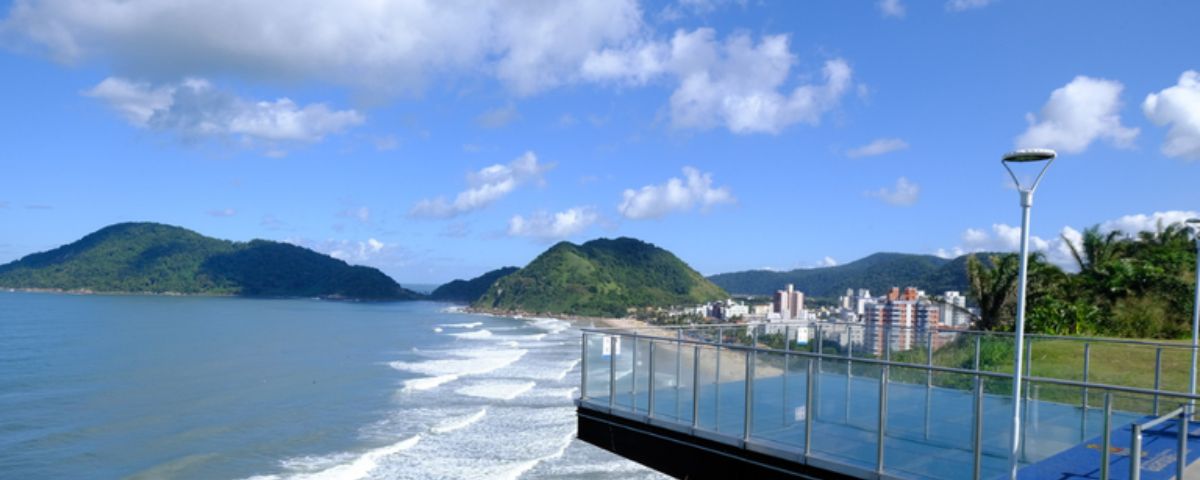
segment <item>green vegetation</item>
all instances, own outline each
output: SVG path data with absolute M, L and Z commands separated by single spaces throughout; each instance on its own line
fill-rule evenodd
M 430 298 L 435 300 L 470 303 L 474 302 L 484 295 L 491 286 L 498 280 L 519 270 L 519 267 L 505 267 L 485 273 L 471 280 L 457 279 L 440 286 L 430 294 Z
M 373 268 L 349 265 L 342 261 L 290 244 L 261 240 L 234 242 L 210 238 L 180 227 L 151 223 L 122 223 L 103 228 L 75 242 L 46 252 L 36 253 L 0 267 L 0 287 L 122 293 L 162 293 L 294 297 L 316 297 L 363 300 L 399 300 L 420 298 L 419 294 L 403 288 L 388 276 Z
M 790 283 L 810 297 L 835 298 L 850 289 L 866 288 L 877 294 L 896 286 L 914 286 L 933 293 L 948 290 L 966 290 L 967 284 L 966 267 L 967 256 L 950 260 L 930 255 L 923 255 L 892 253 L 877 253 L 862 259 L 842 265 L 821 268 L 799 269 L 786 272 L 759 270 L 719 274 L 709 277 L 712 282 L 728 291 L 743 294 L 769 295 Z
M 662 307 L 703 303 L 729 297 L 723 290 L 710 282 L 671 253 L 651 244 L 630 238 L 592 240 L 582 245 L 560 242 L 540 255 L 524 268 L 499 280 L 473 305 L 478 308 L 507 311 L 605 316 L 625 316 L 631 308 Z
M 1036 333 L 1166 339 L 1183 337 L 1189 335 L 1193 305 L 1195 248 L 1185 228 L 1177 224 L 1131 236 L 1116 232 L 1102 234 L 1096 226 L 1086 230 L 1078 247 L 1069 242 L 1080 273 L 1067 273 L 1035 254 L 1030 259 L 1027 319 L 1026 331 Z M 976 326 L 981 329 L 1012 331 L 1015 318 L 1018 260 L 1015 254 L 989 256 L 987 265 L 973 257 L 967 262 L 971 298 L 981 306 L 981 319 Z

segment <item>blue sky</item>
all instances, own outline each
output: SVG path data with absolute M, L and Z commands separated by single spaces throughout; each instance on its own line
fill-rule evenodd
M 719 1 L 301 2 L 284 12 L 273 2 L 60 0 L 0 2 L 0 104 L 3 186 L 0 190 L 0 263 L 67 243 L 109 223 L 157 220 L 221 238 L 285 240 L 381 269 L 402 282 L 435 283 L 527 262 L 555 241 L 631 235 L 669 248 L 704 274 L 755 268 L 788 269 L 851 261 L 879 250 L 937 254 L 1013 248 L 1019 217 L 1017 197 L 997 159 L 1016 146 L 1046 146 L 1061 153 L 1036 196 L 1033 244 L 1065 263 L 1064 243 L 1090 224 L 1130 231 L 1193 216 L 1200 205 L 1200 61 L 1194 34 L 1200 3 L 1184 1 L 1132 2 L 978 0 L 926 1 Z

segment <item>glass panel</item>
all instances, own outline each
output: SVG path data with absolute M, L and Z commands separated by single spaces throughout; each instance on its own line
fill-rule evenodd
M 615 360 L 615 398 L 614 407 L 631 410 L 633 406 L 634 354 L 633 337 L 620 335 L 610 336 L 610 341 L 616 341 L 610 349 Z
M 889 382 L 885 453 L 885 470 L 892 472 L 929 478 L 955 479 L 971 478 L 973 467 L 974 391 L 927 386 L 924 369 L 914 369 L 919 382 Z M 940 373 L 934 377 L 950 375 L 964 377 L 946 382 L 973 384 L 972 375 Z M 902 369 L 892 366 L 892 373 Z M 935 384 L 941 379 L 934 378 Z
M 644 337 L 626 337 L 630 342 L 631 348 L 636 349 L 630 361 L 634 361 L 632 377 L 630 381 L 630 396 L 633 400 L 632 407 L 635 412 L 647 414 L 649 398 L 650 346 L 651 341 Z
M 812 452 L 831 459 L 865 468 L 875 468 L 879 409 L 879 390 L 880 366 L 855 362 L 852 368 L 853 376 L 846 378 L 846 360 L 825 360 L 816 360 L 819 373 L 814 380 L 817 416 L 814 423 Z
M 692 347 L 688 345 L 681 345 L 671 341 L 655 341 L 654 360 L 655 399 L 654 418 L 671 420 L 690 425 L 692 401 Z
M 607 404 L 610 393 L 610 363 L 608 354 L 608 349 L 605 345 L 609 336 L 591 333 L 583 333 L 583 340 L 585 347 L 585 353 L 586 383 L 583 389 L 583 400 L 592 400 Z
M 718 383 L 717 366 L 717 348 L 701 345 L 698 349 L 699 355 L 699 380 L 697 386 L 699 394 L 699 406 L 696 421 L 696 425 L 701 428 L 715 431 L 717 423 L 717 409 L 721 406 L 719 400 L 720 387 Z
M 798 452 L 803 449 L 807 360 L 796 356 L 770 352 L 758 352 L 756 356 L 753 401 L 752 437 L 792 447 Z

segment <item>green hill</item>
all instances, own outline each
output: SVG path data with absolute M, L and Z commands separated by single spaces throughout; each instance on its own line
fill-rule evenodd
M 485 273 L 471 280 L 454 280 L 438 287 L 430 294 L 430 298 L 434 300 L 449 301 L 471 303 L 483 296 L 492 285 L 498 280 L 519 270 L 519 267 L 505 267 Z
M 262 240 L 235 242 L 211 238 L 183 228 L 155 223 L 122 223 L 105 227 L 75 242 L 49 251 L 32 254 L 0 267 L 0 287 L 11 288 L 73 290 L 120 293 L 163 293 L 290 297 L 319 297 L 364 300 L 399 300 L 420 298 L 419 294 L 405 289 L 375 268 L 349 265 L 342 261 L 295 245 Z
M 654 245 L 634 239 L 633 238 L 597 239 L 580 245 L 564 242 L 556 244 L 520 270 L 497 281 L 473 306 L 490 310 L 606 316 L 625 316 L 628 307 L 687 305 L 727 298 L 727 294 L 671 253 Z
M 877 253 L 856 261 L 842 265 L 820 268 L 800 269 L 784 272 L 757 270 L 719 274 L 708 277 L 712 282 L 731 292 L 742 294 L 770 294 L 790 283 L 800 290 L 813 297 L 832 297 L 844 294 L 848 288 L 866 288 L 878 295 L 893 287 L 913 286 L 926 290 L 932 294 L 948 290 L 967 291 L 966 255 L 951 260 L 929 255 L 890 253 Z

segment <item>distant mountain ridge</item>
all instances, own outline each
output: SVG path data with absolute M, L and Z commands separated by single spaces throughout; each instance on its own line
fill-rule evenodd
M 457 279 L 437 287 L 430 295 L 430 299 L 435 300 L 471 303 L 483 296 L 496 281 L 519 270 L 519 267 L 504 267 L 487 272 L 470 280 Z
M 689 305 L 727 298 L 726 292 L 706 279 L 669 251 L 636 239 L 623 237 L 614 239 L 597 239 L 578 245 L 562 241 L 544 252 L 523 268 L 496 281 L 481 298 L 472 304 L 475 308 L 497 311 L 604 316 L 624 316 L 629 307 L 664 307 L 674 305 Z
M 784 272 L 764 270 L 756 270 L 718 274 L 708 277 L 713 283 L 733 293 L 764 295 L 770 294 L 790 283 L 798 290 L 815 297 L 833 297 L 844 294 L 847 289 L 868 288 L 874 294 L 879 294 L 894 286 L 913 286 L 926 290 L 931 294 L 938 294 L 947 290 L 957 290 L 965 293 L 968 287 L 966 267 L 966 255 L 951 259 L 928 255 L 893 253 L 876 253 L 855 261 L 838 266 L 793 270 Z
M 154 223 L 120 223 L 103 228 L 77 241 L 49 251 L 32 254 L 0 267 L 0 287 L 117 293 L 162 293 L 289 297 L 316 297 L 359 300 L 417 300 L 421 295 L 404 288 L 377 269 L 350 265 L 340 260 L 291 244 L 262 240 L 239 242 L 210 238 L 180 227 Z

